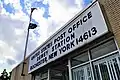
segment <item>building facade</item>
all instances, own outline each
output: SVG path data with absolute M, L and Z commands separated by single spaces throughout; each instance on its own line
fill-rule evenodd
M 12 70 L 12 73 L 11 80 L 120 80 L 120 15 L 120 1 L 118 0 L 99 0 L 92 3 L 85 8 L 76 15 L 69 21 L 58 31 L 54 34 L 31 54 L 31 55 L 26 58 L 24 66 L 24 72 L 25 76 L 21 76 L 22 70 L 22 66 L 23 64 L 21 63 L 16 67 Z

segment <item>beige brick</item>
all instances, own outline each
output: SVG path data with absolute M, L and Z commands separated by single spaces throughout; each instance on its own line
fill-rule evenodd
M 108 19 L 112 29 L 113 33 L 114 34 L 118 44 L 118 45 L 120 49 L 120 0 L 99 0 L 100 3 L 104 6 L 105 12 L 107 15 L 106 15 Z M 103 11 L 103 13 L 104 13 L 104 12 Z M 109 26 L 108 25 L 108 27 L 109 27 Z

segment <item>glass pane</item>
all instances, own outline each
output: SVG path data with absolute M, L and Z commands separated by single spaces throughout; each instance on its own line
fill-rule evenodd
M 86 66 L 79 67 L 72 70 L 73 80 L 92 80 L 92 77 L 90 65 L 84 65 Z
M 87 72 L 88 80 L 92 80 L 91 70 L 90 67 L 87 67 Z
M 62 71 L 58 70 L 54 70 L 52 69 L 50 73 L 51 80 L 68 80 L 68 75 L 67 71 L 64 71 L 60 70 Z
M 99 72 L 98 65 L 96 65 L 94 66 L 95 72 L 95 80 L 100 80 L 100 76 Z
M 99 57 L 106 54 L 114 51 L 118 49 L 117 48 L 113 40 L 111 40 L 98 46 L 92 49 L 91 50 L 92 59 Z
M 74 71 L 73 69 L 73 73 L 74 77 L 73 75 L 73 80 L 85 80 L 85 76 L 84 69 L 81 69 L 77 68 L 79 69 Z
M 119 80 L 120 80 L 120 71 L 116 58 L 114 59 L 112 59 L 114 64 L 117 76 Z
M 101 73 L 102 79 L 103 80 L 110 80 L 110 79 L 107 66 L 105 62 L 100 64 L 99 63 Z
M 118 57 L 118 58 L 120 62 L 120 57 Z
M 56 76 L 60 76 L 58 77 L 62 76 L 62 71 L 57 70 L 53 70 L 53 68 L 50 73 L 50 75 L 55 77 Z
M 41 73 L 41 79 L 43 80 L 47 78 L 48 78 L 48 72 L 43 72 L 45 73 Z
M 35 76 L 35 80 L 40 80 L 40 74 L 38 74 Z
M 89 60 L 88 55 L 88 54 L 89 53 L 86 52 L 82 53 L 79 55 L 71 59 L 72 63 L 72 65 L 71 63 L 72 67 L 77 65 L 88 61 Z
M 115 75 L 115 73 L 113 67 L 111 60 L 109 62 L 108 60 L 108 65 L 110 70 L 110 74 L 113 76 L 111 76 L 112 80 L 116 80 Z
M 115 54 L 113 55 L 112 55 L 103 59 L 99 60 L 95 62 L 93 62 L 94 68 L 95 80 L 101 80 L 102 77 L 102 80 L 120 80 L 120 67 L 119 62 L 120 62 L 118 58 L 118 56 L 119 55 Z

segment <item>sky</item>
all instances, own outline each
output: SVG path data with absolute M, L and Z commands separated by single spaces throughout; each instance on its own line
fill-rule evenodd
M 29 22 L 30 11 L 32 7 L 38 8 L 36 9 L 38 10 L 34 10 L 32 14 L 32 18 L 31 22 L 36 24 L 39 26 L 35 29 L 31 29 L 28 41 L 27 55 L 26 56 L 30 55 L 35 49 L 39 46 L 56 31 L 60 28 L 80 11 L 88 5 L 93 0 L 0 0 L 0 73 L 4 70 L 2 69 L 7 69 L 8 73 L 10 71 L 16 66 L 23 60 L 24 49 L 27 31 L 28 26 Z

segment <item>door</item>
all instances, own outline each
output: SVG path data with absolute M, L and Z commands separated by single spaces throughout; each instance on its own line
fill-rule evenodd
M 68 76 L 66 72 L 65 71 L 55 70 L 51 70 L 51 74 L 50 75 L 51 79 L 49 80 L 68 80 Z
M 120 80 L 120 58 L 117 53 L 116 55 L 112 55 L 103 59 L 97 61 L 93 63 L 94 66 L 95 80 Z
M 73 69 L 73 80 L 92 80 L 92 76 L 91 69 L 89 64 L 86 65 Z
M 60 63 L 55 65 L 51 67 L 50 72 L 50 80 L 69 80 L 69 77 L 68 66 L 67 67 L 68 64 L 66 59 L 65 61 L 61 62 Z

